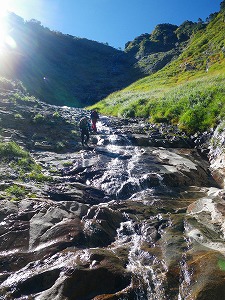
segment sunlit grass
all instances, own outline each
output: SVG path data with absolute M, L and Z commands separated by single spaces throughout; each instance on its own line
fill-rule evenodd
M 211 75 L 197 77 L 196 75 L 187 81 L 183 80 L 179 83 L 173 82 L 169 84 L 163 84 L 160 78 L 159 83 L 155 80 L 149 83 L 149 89 L 141 89 L 143 83 L 146 87 L 148 83 L 142 80 L 134 84 L 130 88 L 113 94 L 97 104 L 93 107 L 100 109 L 101 113 L 123 117 L 144 117 L 149 119 L 153 122 L 165 122 L 178 125 L 182 129 L 188 132 L 203 131 L 216 125 L 219 120 L 224 118 L 225 112 L 225 76 L 222 74 L 217 76 L 218 72 L 211 72 Z
M 225 28 L 224 17 L 224 12 L 220 12 L 209 24 L 205 29 L 201 29 L 191 38 L 189 43 L 183 53 L 178 58 L 162 69 L 154 74 L 141 79 L 124 89 L 112 94 L 95 105 L 88 108 L 97 108 L 101 113 L 111 115 L 126 117 L 144 117 L 153 122 L 165 122 L 178 125 L 181 129 L 191 133 L 198 131 L 203 131 L 215 126 L 219 121 L 224 119 L 225 115 L 225 56 L 224 33 Z
M 24 181 L 31 180 L 39 182 L 41 182 L 49 180 L 49 178 L 42 173 L 42 169 L 41 166 L 36 163 L 32 158 L 29 153 L 17 144 L 15 142 L 11 142 L 3 143 L 5 142 L 0 142 L 0 163 L 5 164 L 6 164 L 15 171 L 17 175 L 17 179 L 20 180 Z

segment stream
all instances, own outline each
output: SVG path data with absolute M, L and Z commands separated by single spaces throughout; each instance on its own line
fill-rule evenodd
M 149 132 L 149 126 L 143 122 L 137 123 L 124 123 L 102 116 L 97 124 L 98 133 L 91 135 L 89 146 L 78 151 L 65 153 L 55 153 L 48 151 L 33 151 L 32 156 L 43 167 L 45 174 L 54 176 L 54 181 L 39 187 L 39 194 L 36 198 L 24 199 L 18 203 L 0 203 L 1 218 L 0 229 L 4 244 L 0 249 L 1 274 L 0 299 L 75 300 L 107 300 L 225 300 L 225 221 L 224 192 L 213 179 L 209 171 L 209 164 L 196 149 L 181 137 L 179 142 L 170 140 L 155 127 Z

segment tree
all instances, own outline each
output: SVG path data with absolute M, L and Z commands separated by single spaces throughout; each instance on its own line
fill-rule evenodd
M 178 28 L 175 32 L 179 41 L 185 41 L 189 39 L 193 33 L 196 27 L 196 23 L 186 20 L 188 21 L 183 22 Z
M 29 23 L 34 24 L 40 26 L 41 26 L 41 22 L 35 19 L 30 19 L 32 20 L 28 21 Z
M 223 10 L 225 9 L 225 0 L 221 2 L 220 5 L 220 9 Z
M 209 17 L 206 18 L 206 23 L 208 23 L 212 21 L 218 14 L 216 11 L 215 13 L 211 13 L 209 16 Z

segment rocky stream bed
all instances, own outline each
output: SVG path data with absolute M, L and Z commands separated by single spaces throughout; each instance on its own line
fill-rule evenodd
M 225 202 L 224 179 L 224 152 L 220 150 L 224 142 L 224 133 L 217 130 L 213 137 L 219 141 L 213 147 L 209 141 L 214 133 L 189 138 L 170 126 L 149 124 L 141 120 L 125 120 L 101 116 L 98 126 L 98 134 L 91 134 L 90 146 L 82 149 L 78 133 L 77 123 L 84 111 L 77 109 L 49 106 L 39 103 L 9 102 L 2 95 L 0 115 L 1 119 L 1 137 L 4 142 L 13 140 L 29 150 L 36 162 L 41 165 L 44 175 L 51 177 L 50 181 L 40 183 L 31 181 L 18 183 L 32 192 L 33 196 L 14 201 L 4 196 L 4 187 L 17 183 L 17 176 L 1 164 L 0 239 L 0 299 L 73 300 L 176 300 L 225 300 Z

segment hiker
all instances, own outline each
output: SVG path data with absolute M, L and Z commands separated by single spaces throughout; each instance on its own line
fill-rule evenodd
M 92 110 L 91 113 L 92 128 L 93 131 L 96 132 L 97 132 L 97 128 L 96 125 L 97 121 L 99 118 L 98 112 L 96 110 Z
M 89 133 L 90 125 L 87 117 L 82 117 L 79 123 L 79 127 L 81 132 L 81 137 L 82 145 L 83 147 L 85 143 L 86 144 L 86 146 L 89 140 Z

